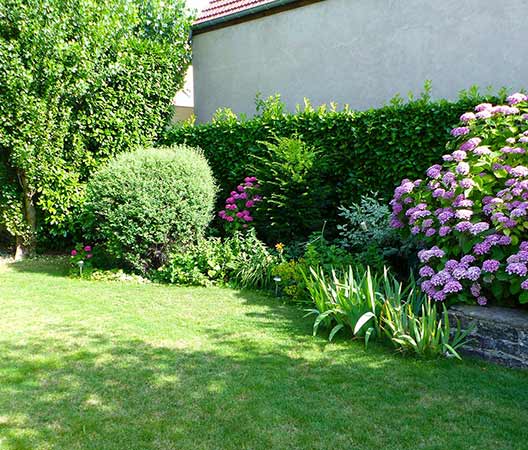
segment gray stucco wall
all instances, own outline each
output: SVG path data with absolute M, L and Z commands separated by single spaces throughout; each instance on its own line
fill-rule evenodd
M 265 96 L 280 93 L 290 110 L 307 97 L 316 105 L 333 101 L 359 109 L 381 106 L 399 92 L 405 97 L 409 91 L 419 93 L 426 79 L 433 80 L 433 96 L 455 98 L 459 91 L 476 84 L 484 88 L 491 85 L 497 88 L 503 86 L 515 89 L 528 86 L 528 0 L 326 0 L 321 2 L 198 35 L 193 40 L 193 56 L 195 91 L 195 110 L 199 121 L 208 121 L 218 107 L 229 107 L 238 113 L 254 114 L 254 97 L 259 91 Z

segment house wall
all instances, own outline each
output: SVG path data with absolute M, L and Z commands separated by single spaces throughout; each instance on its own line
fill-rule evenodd
M 218 107 L 229 107 L 238 113 L 254 114 L 254 101 L 257 91 L 266 96 L 279 92 L 291 110 L 307 96 L 314 105 L 335 101 L 341 104 L 347 103 L 358 110 L 382 105 L 399 92 L 405 97 L 409 91 L 419 93 L 426 79 L 433 80 L 433 96 L 455 98 L 459 91 L 474 85 L 514 88 L 528 87 L 528 60 L 527 56 L 528 34 L 528 0 L 326 0 L 306 6 L 197 35 L 193 38 L 195 94 L 195 111 L 198 121 L 208 121 Z

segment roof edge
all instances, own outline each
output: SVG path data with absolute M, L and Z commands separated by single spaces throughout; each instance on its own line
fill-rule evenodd
M 308 5 L 314 3 L 319 2 L 324 0 L 277 0 L 272 2 L 257 6 L 241 11 L 197 24 L 192 27 L 192 31 L 193 35 L 196 35 L 248 21 L 271 15 L 284 11 Z

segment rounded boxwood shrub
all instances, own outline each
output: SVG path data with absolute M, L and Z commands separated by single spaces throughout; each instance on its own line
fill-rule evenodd
M 93 176 L 87 187 L 87 198 L 84 208 L 83 223 L 87 237 L 93 241 L 101 243 L 109 255 L 127 268 L 142 272 L 160 267 L 165 261 L 167 252 L 172 246 L 182 246 L 195 242 L 204 232 L 212 217 L 216 188 L 211 170 L 201 151 L 185 146 L 162 148 L 148 148 L 120 155 Z

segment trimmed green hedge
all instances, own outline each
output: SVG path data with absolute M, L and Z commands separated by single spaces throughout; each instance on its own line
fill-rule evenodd
M 244 176 L 252 175 L 250 168 L 259 162 L 255 156 L 267 156 L 266 146 L 261 141 L 273 141 L 275 136 L 290 136 L 295 134 L 308 144 L 322 151 L 319 174 L 333 189 L 330 198 L 322 207 L 330 224 L 337 219 L 337 206 L 357 201 L 361 195 L 369 191 L 376 191 L 387 200 L 392 196 L 394 188 L 402 178 L 418 179 L 430 165 L 437 163 L 445 152 L 445 146 L 450 137 L 449 131 L 458 121 L 461 114 L 472 109 L 475 104 L 484 101 L 497 101 L 497 99 L 474 94 L 461 97 L 457 102 L 431 101 L 427 96 L 407 103 L 395 102 L 382 108 L 361 112 L 349 111 L 328 111 L 324 108 L 314 109 L 309 107 L 294 114 L 283 113 L 280 107 L 276 113 L 265 110 L 259 116 L 246 120 L 240 120 L 231 115 L 207 124 L 175 126 L 166 132 L 163 144 L 184 143 L 202 148 L 212 168 L 221 190 L 220 201 Z M 322 222 L 316 225 L 322 228 Z

